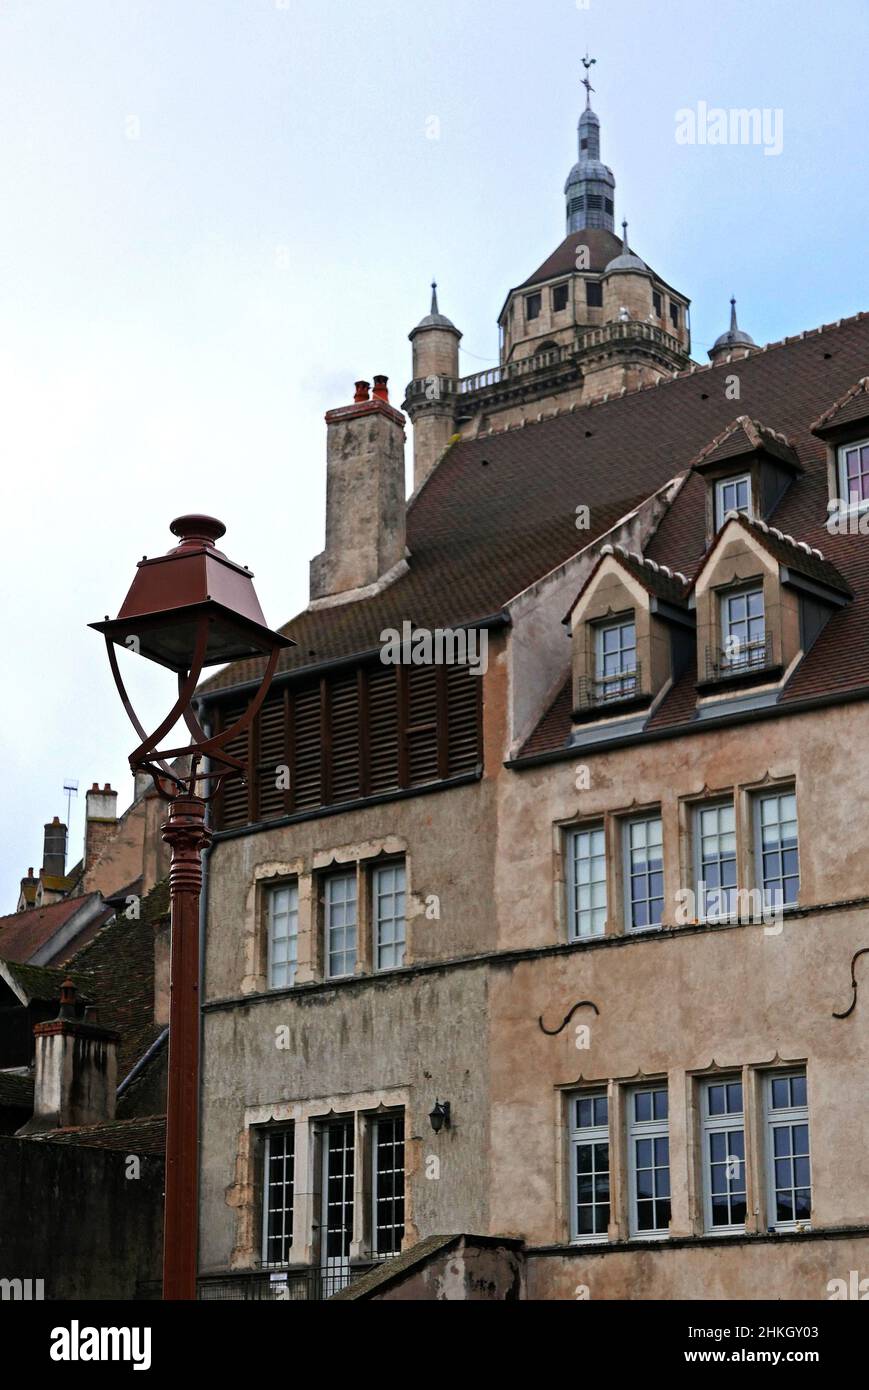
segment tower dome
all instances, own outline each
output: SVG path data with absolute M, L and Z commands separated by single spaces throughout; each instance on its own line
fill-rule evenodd
M 627 231 L 627 220 L 622 222 L 623 234 L 622 249 L 619 255 L 609 262 L 606 266 L 604 274 L 608 275 L 616 273 L 628 273 L 645 275 L 651 277 L 651 273 L 648 267 L 640 258 L 630 251 L 628 244 Z
M 417 334 L 427 330 L 438 330 L 445 331 L 455 334 L 457 339 L 461 338 L 462 334 L 450 320 L 439 312 L 437 296 L 437 281 L 432 281 L 432 297 L 430 313 L 423 318 L 410 333 L 409 338 L 413 341 Z
M 749 334 L 738 327 L 736 311 L 736 302 L 735 297 L 731 297 L 731 316 L 729 329 L 717 338 L 708 353 L 711 360 L 715 362 L 728 355 L 746 356 L 757 347 L 753 339 Z

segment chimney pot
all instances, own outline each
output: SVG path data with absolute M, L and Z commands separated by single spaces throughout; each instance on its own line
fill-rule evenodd
M 388 377 L 384 375 L 374 375 L 374 388 L 373 393 L 374 397 L 388 402 L 389 398 L 388 387 Z
M 369 390 L 370 382 L 362 380 L 355 383 L 355 390 L 354 403 L 365 402 L 369 400 Z

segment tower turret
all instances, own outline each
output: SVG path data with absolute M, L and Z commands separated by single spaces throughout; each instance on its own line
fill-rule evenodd
M 729 330 L 719 336 L 708 353 L 709 357 L 714 364 L 728 358 L 735 359 L 742 358 L 757 350 L 757 346 L 750 335 L 738 327 L 736 311 L 736 297 L 730 297 L 731 313 Z
M 439 311 L 436 280 L 432 285 L 431 310 L 409 334 L 412 345 L 413 379 L 408 388 L 403 408 L 412 421 L 414 429 L 414 488 L 418 487 L 431 470 L 455 430 L 455 384 L 459 374 L 459 344 L 462 334 L 450 320 Z

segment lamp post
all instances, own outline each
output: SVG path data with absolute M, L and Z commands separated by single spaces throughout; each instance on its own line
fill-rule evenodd
M 207 802 L 224 777 L 246 774 L 245 765 L 225 747 L 249 726 L 265 699 L 281 650 L 295 643 L 268 629 L 253 587 L 251 571 L 230 561 L 214 544 L 226 532 L 222 522 L 204 515 L 187 515 L 172 521 L 170 529 L 181 542 L 165 555 L 142 561 L 117 618 L 90 625 L 104 635 L 111 668 L 121 699 L 141 742 L 128 758 L 132 772 L 149 771 L 160 796 L 168 802 L 168 815 L 161 832 L 170 849 L 171 965 L 163 1273 L 163 1299 L 195 1299 L 197 1258 L 199 1049 L 199 902 L 202 878 L 201 854 L 213 838 L 206 822 Z M 255 655 L 267 658 L 261 682 L 242 717 L 216 737 L 205 733 L 191 704 L 203 668 Z M 171 710 L 151 734 L 147 734 L 128 697 L 117 663 L 115 646 L 129 649 L 177 673 L 178 696 Z M 187 745 L 161 750 L 158 744 L 182 717 L 193 739 Z M 173 759 L 189 759 L 188 769 L 170 764 Z

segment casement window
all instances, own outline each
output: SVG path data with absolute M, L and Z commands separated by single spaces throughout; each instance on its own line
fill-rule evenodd
M 847 444 L 839 448 L 838 455 L 839 488 L 841 497 L 849 507 L 860 506 L 869 501 L 869 440 Z
M 294 1128 L 290 1127 L 282 1129 L 272 1129 L 265 1132 L 263 1147 L 263 1214 L 262 1259 L 265 1264 L 280 1265 L 288 1262 L 293 1238 L 294 1178 Z
M 655 314 L 659 317 L 661 317 L 663 313 L 663 303 L 661 293 L 653 290 L 652 295 L 653 309 Z
M 602 824 L 568 831 L 566 839 L 568 900 L 568 928 L 570 939 L 580 939 L 605 934 L 607 903 L 605 834 Z
M 698 920 L 712 920 L 729 917 L 736 910 L 737 898 L 735 809 L 732 800 L 709 805 L 701 805 L 694 808 L 693 842 L 696 908 Z
M 723 664 L 729 671 L 746 670 L 756 666 L 764 666 L 766 659 L 766 642 L 763 588 L 759 585 L 723 594 L 720 599 L 721 609 L 721 641 Z
M 742 475 L 737 477 L 718 480 L 715 485 L 715 531 L 721 528 L 728 513 L 732 511 L 751 516 L 751 475 Z
M 553 312 L 563 312 L 568 307 L 569 291 L 569 286 L 565 283 L 553 287 L 552 292 L 552 308 Z
M 298 947 L 298 882 L 292 882 L 268 888 L 266 908 L 267 918 L 268 952 L 267 979 L 269 989 L 291 987 L 295 982 Z
M 371 878 L 372 921 L 374 937 L 375 969 L 388 970 L 403 966 L 406 943 L 405 894 L 406 875 L 404 862 L 398 862 L 374 868 Z
M 765 1077 L 766 1156 L 768 1187 L 768 1225 L 778 1230 L 792 1229 L 799 1223 L 809 1223 L 812 1201 L 810 1148 L 806 1077 L 805 1071 L 786 1074 L 776 1074 Z
M 327 1123 L 323 1128 L 321 1136 L 322 1165 L 320 1231 L 321 1248 L 320 1255 L 324 1292 L 327 1297 L 350 1282 L 349 1257 L 354 1228 L 354 1194 L 355 1170 L 354 1119 L 347 1118 Z
M 630 819 L 623 827 L 624 847 L 624 875 L 625 925 L 628 933 L 660 927 L 663 913 L 663 851 L 662 820 L 657 816 Z
M 605 1093 L 574 1096 L 570 1098 L 570 1149 L 571 1239 L 575 1241 L 606 1240 L 610 1215 L 610 1184 L 608 1099 Z
M 372 1144 L 373 1253 L 381 1258 L 400 1253 L 404 1235 L 405 1169 L 404 1144 L 404 1115 L 379 1116 L 373 1123 Z
M 603 287 L 601 281 L 590 280 L 586 280 L 586 302 L 588 307 L 602 307 L 603 303 Z
M 338 978 L 352 975 L 355 970 L 357 955 L 357 887 L 356 872 L 341 874 L 332 874 L 325 879 L 324 909 L 326 974 L 330 978 Z
M 668 1095 L 666 1084 L 632 1091 L 627 1096 L 629 1181 L 630 1185 L 630 1235 L 635 1236 L 651 1236 L 667 1234 L 671 1215 L 668 1116 Z
M 745 1138 L 742 1083 L 737 1077 L 704 1082 L 701 1093 L 701 1114 L 705 1226 L 707 1233 L 744 1231 L 746 1213 L 746 1185 Z
M 525 301 L 525 309 L 526 321 L 530 322 L 537 319 L 540 315 L 542 302 L 542 297 L 540 293 L 537 293 L 526 296 Z
M 796 796 L 793 789 L 756 795 L 754 803 L 755 842 L 755 862 L 758 888 L 762 891 L 764 907 L 788 907 L 798 902 L 800 880 Z
M 631 619 L 598 625 L 595 629 L 596 680 L 595 684 L 596 698 L 599 703 L 636 694 L 638 688 L 636 632 L 635 622 Z
M 671 300 L 669 306 L 670 319 L 674 327 L 678 327 L 680 323 L 680 307 L 678 304 Z

